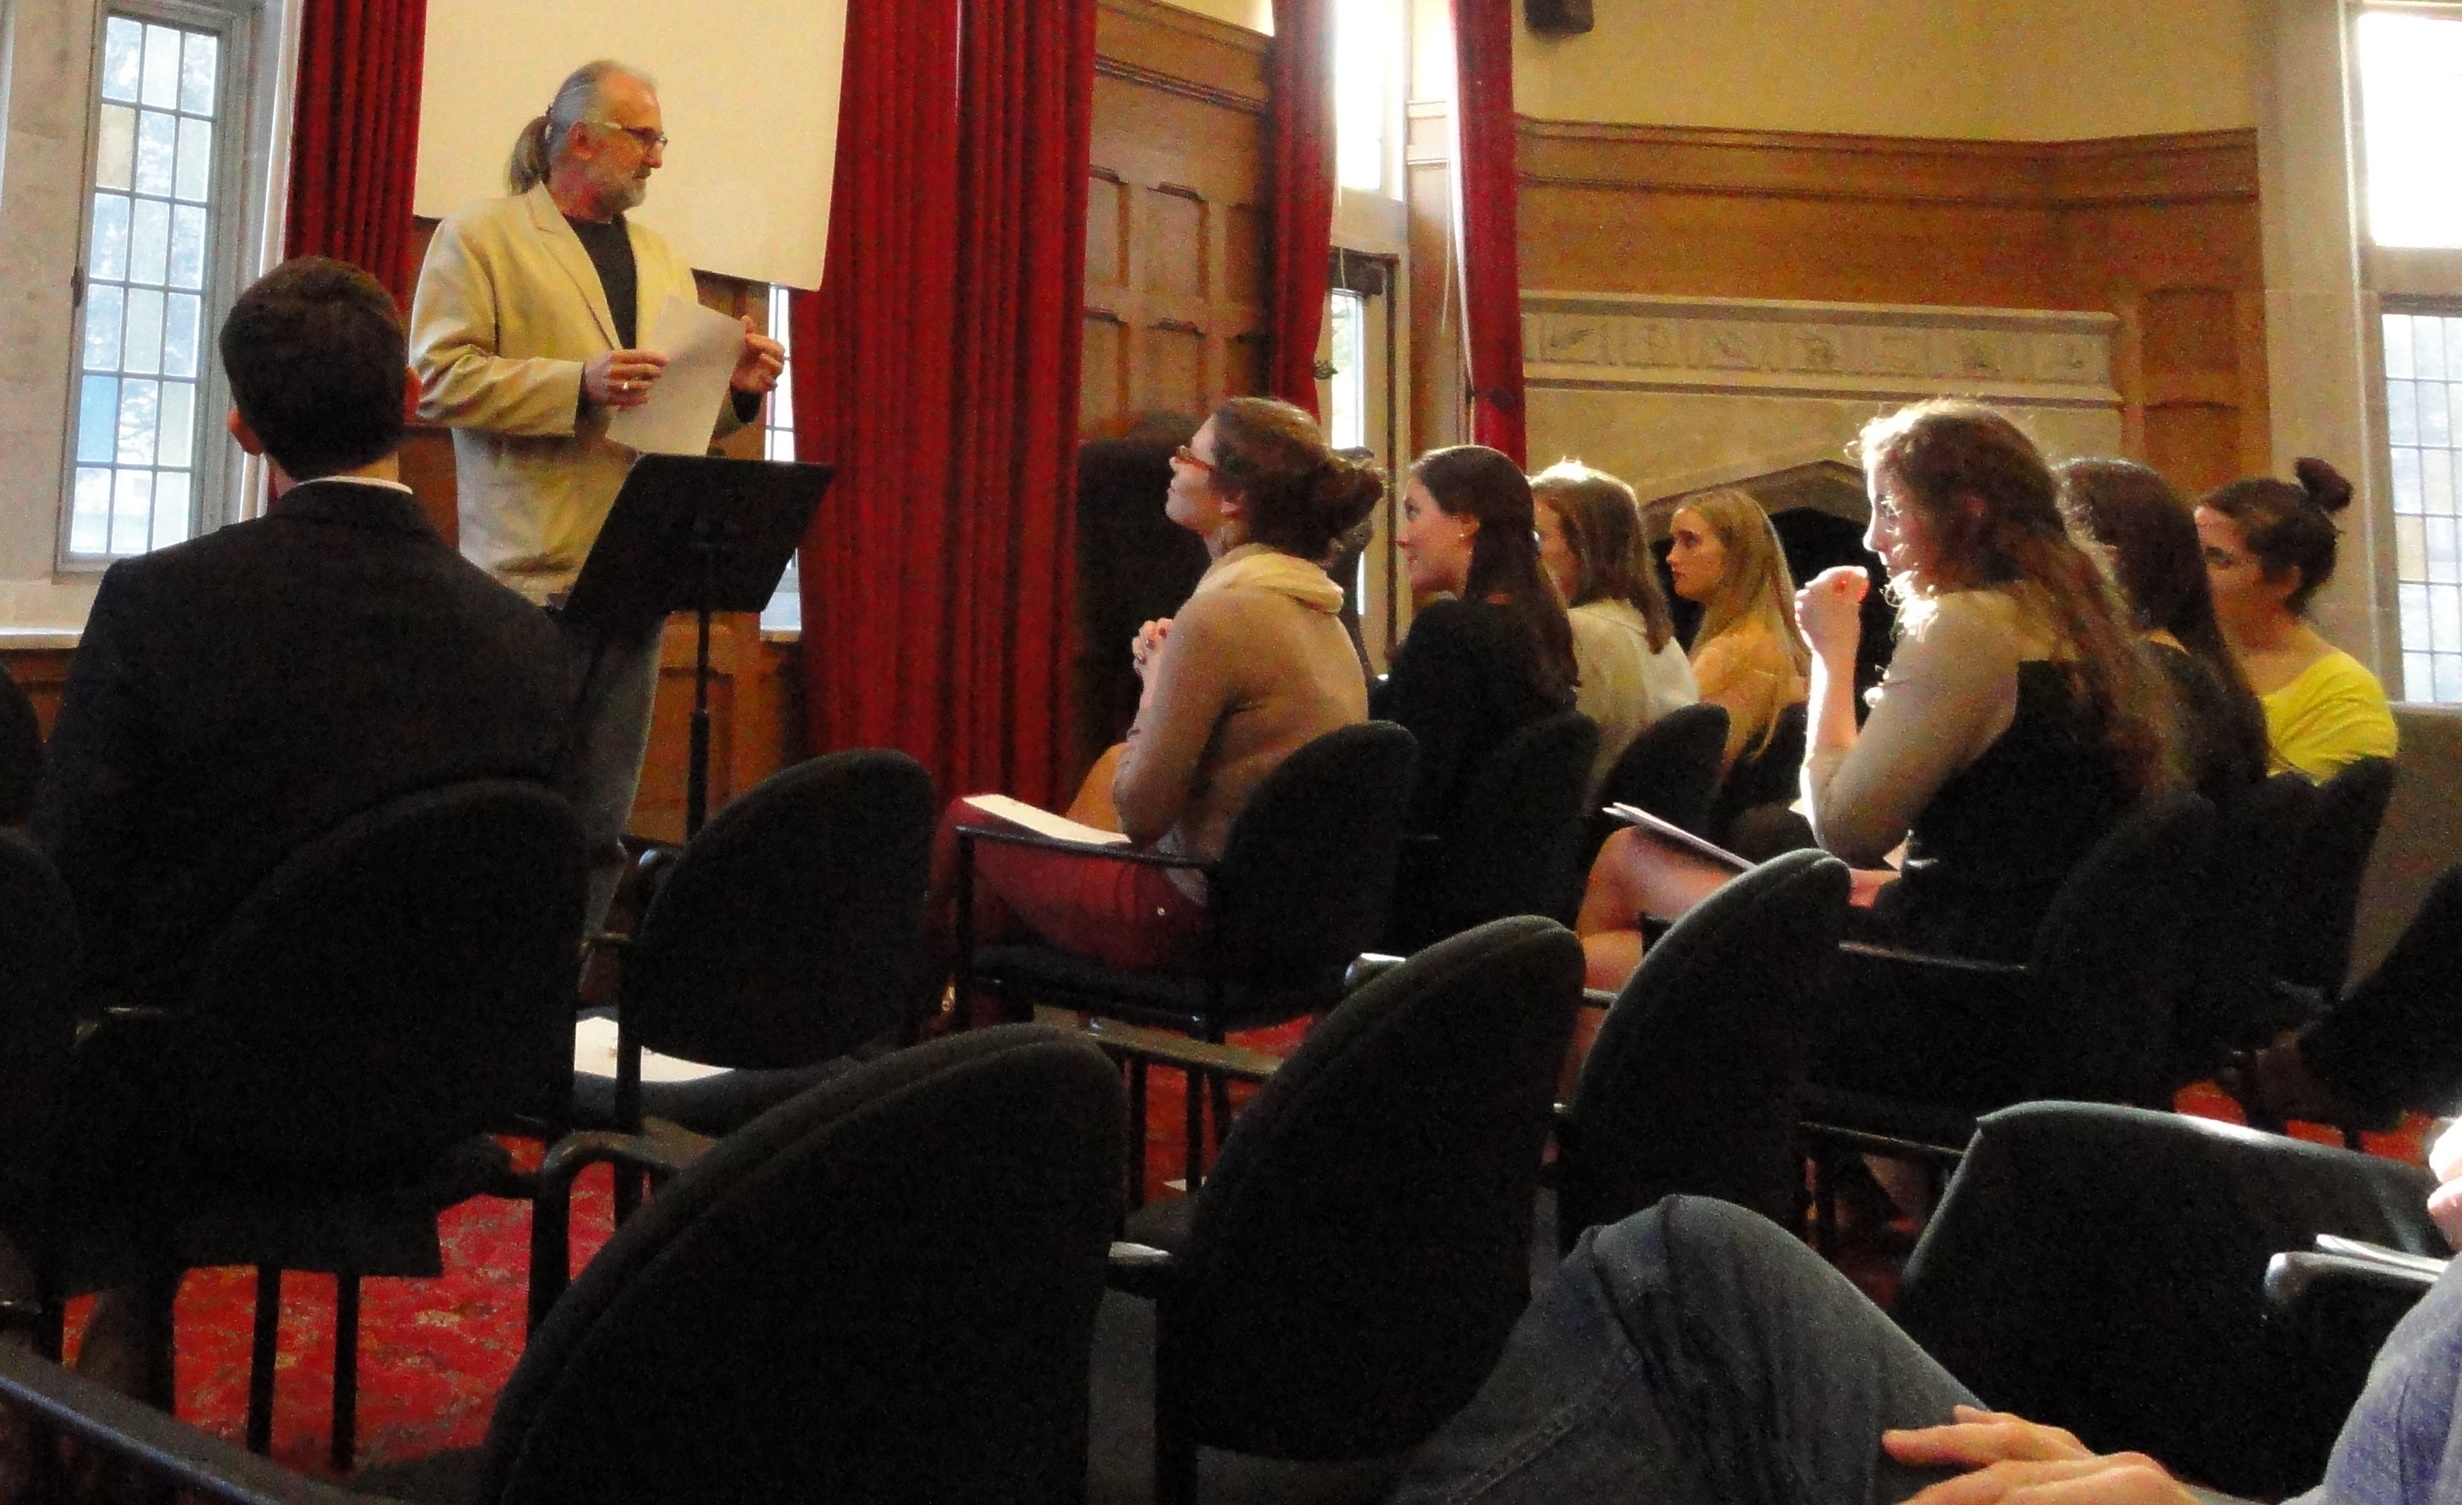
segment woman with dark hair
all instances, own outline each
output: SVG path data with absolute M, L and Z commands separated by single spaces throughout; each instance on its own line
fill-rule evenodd
M 2074 459 L 2057 468 L 2064 495 L 2085 530 L 2109 551 L 2118 581 L 2152 657 L 2171 682 L 2182 741 L 2197 788 L 2219 806 L 2265 775 L 2268 755 L 2264 713 L 2234 659 L 2218 625 L 2197 530 L 2189 506 L 2159 473 L 2135 462 L 2113 459 Z
M 1638 734 L 1662 715 L 1699 699 L 1692 668 L 1678 639 L 1644 541 L 1633 489 L 1616 477 L 1567 459 L 1531 478 L 1541 564 L 1567 604 L 1578 675 L 1575 706 L 1599 726 L 1600 744 L 1590 784 L 1593 792 Z
M 1120 827 L 1136 848 L 1204 858 L 1219 856 L 1231 825 L 1258 784 L 1295 750 L 1320 735 L 1366 718 L 1366 680 L 1338 614 L 1344 597 L 1321 563 L 1339 538 L 1367 515 L 1384 490 L 1380 473 L 1334 454 L 1307 413 L 1280 401 L 1242 396 L 1226 402 L 1173 457 L 1166 515 L 1204 541 L 1212 563 L 1174 619 L 1145 625 L 1130 647 L 1143 692 L 1110 788 Z M 1200 874 L 983 842 L 976 847 L 976 934 L 993 937 L 1014 921 L 1067 950 L 1119 967 L 1154 967 L 1190 961 L 1202 934 L 1204 893 Z M 961 798 L 945 814 L 934 866 L 935 918 L 948 934 L 955 875 L 954 824 L 995 820 L 998 814 Z
M 2062 881 L 2132 804 L 2179 781 L 2168 694 L 2088 540 L 2070 528 L 2053 475 L 2030 440 L 1998 411 L 1969 401 L 1919 403 L 1866 425 L 1860 445 L 1873 509 L 1866 544 L 1885 561 L 1900 608 L 1901 638 L 1867 721 L 1858 728 L 1853 681 L 1867 575 L 1855 566 L 1828 569 L 1798 593 L 1797 614 L 1813 653 L 1810 724 L 1802 786 L 1819 844 L 1856 867 L 1871 909 L 1852 928 L 1859 935 L 1942 955 L 2021 962 Z M 1579 922 L 1595 987 L 1620 987 L 1641 955 L 1636 913 L 1678 914 L 1732 874 L 1657 844 L 1636 844 L 1621 884 L 1604 892 L 1596 870 Z M 1933 1022 L 1870 1017 L 1833 1032 L 1823 1081 L 1901 1095 L 1955 1098 L 1958 1079 L 1993 1063 L 1929 1034 Z M 1904 866 L 1893 874 L 1882 863 L 1903 841 Z
M 1577 670 L 1567 612 L 1539 564 L 1531 486 L 1517 465 L 1496 449 L 1467 445 L 1430 451 L 1412 465 L 1395 542 L 1405 559 L 1413 593 L 1451 595 L 1419 609 L 1384 681 L 1371 696 L 1373 714 L 1408 728 L 1418 741 L 1419 755 L 1408 821 L 1415 832 L 1449 831 L 1480 768 L 1513 731 L 1540 717 L 1570 707 Z
M 2302 458 L 2294 466 L 2299 485 L 2260 476 L 2232 482 L 2200 500 L 2195 515 L 2220 626 L 2248 682 L 2264 707 L 2275 769 L 2296 768 L 2321 782 L 2363 756 L 2393 757 L 2399 740 L 2383 688 L 2365 666 L 2324 639 L 2305 619 L 2306 605 L 2335 569 L 2338 532 L 2331 515 L 2349 505 L 2353 487 L 2333 466 L 2320 459 Z

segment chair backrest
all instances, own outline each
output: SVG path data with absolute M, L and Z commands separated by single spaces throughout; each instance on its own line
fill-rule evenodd
M 2317 1233 L 2335 1233 L 2422 1253 L 2448 1253 L 2424 1210 L 2433 1177 L 2417 1166 L 2172 1113 L 2076 1103 L 2030 1103 L 1987 1115 L 1905 1270 L 1892 1317 L 1963 1383 L 1998 1407 L 2075 1431 L 2095 1451 L 2146 1450 L 2186 1476 L 2234 1493 L 2272 1499 L 2312 1486 L 2357 1392 L 2322 1393 L 2308 1360 L 2268 1330 L 2261 1284 L 2271 1253 L 2308 1248 Z
M 0 1032 L 0 1126 L 21 1142 L 47 1120 L 49 1095 L 56 1084 L 56 1067 L 67 1057 L 75 1036 L 76 1002 L 70 985 L 78 959 L 78 932 L 73 899 L 46 855 L 15 832 L 0 831 L 0 1006 L 5 1006 L 8 1026 Z
M 1216 951 L 1228 975 L 1272 985 L 1300 982 L 1339 971 L 1375 943 L 1385 923 L 1417 746 L 1408 731 L 1390 722 L 1372 721 L 1328 732 L 1297 750 L 1261 782 L 1229 830 L 1209 893 Z
M 41 770 L 43 746 L 38 717 L 30 700 L 4 667 L 0 667 L 0 826 L 25 822 L 31 810 Z
M 2316 806 L 2295 860 L 2293 879 L 2299 899 L 2288 911 L 2275 959 L 2277 974 L 2284 980 L 2334 996 L 2343 988 L 2349 967 L 2359 894 L 2373 846 L 2391 797 L 2395 773 L 2393 760 L 2373 757 L 2356 760 L 2319 787 Z
M 671 1056 L 726 1067 L 781 1069 L 831 1059 L 896 1028 L 918 970 L 930 846 L 938 810 L 931 778 L 919 763 L 899 751 L 855 750 L 819 756 L 773 775 L 727 805 L 691 840 L 666 872 L 623 959 L 622 1006 L 628 1040 Z
M 2125 815 L 2065 880 L 2039 930 L 2027 965 L 2048 1000 L 2035 1022 L 2051 1036 L 2010 1057 L 2033 1064 L 2024 1097 L 2153 1104 L 2160 1097 L 2172 1038 L 2174 996 L 2187 975 L 2185 932 L 2193 914 L 2216 819 L 2212 806 L 2194 791 L 2176 790 L 2148 799 Z
M 2267 1043 L 2277 1031 L 2299 1021 L 2280 1017 L 2275 1002 L 2272 940 L 2291 919 L 2289 905 L 2297 885 L 2296 854 L 2318 798 L 2317 788 L 2302 774 L 2286 771 L 2240 791 L 2219 814 L 2188 941 L 2194 958 L 2188 983 L 2179 992 L 2168 1078 L 2176 1086 L 2203 1079 L 2223 1064 L 2233 1051 Z
M 1828 976 L 1842 931 L 1850 883 L 1846 865 L 1818 851 L 1789 852 L 1732 880 L 1678 920 L 1646 953 L 1598 1032 L 1559 1129 L 1558 1228 L 1565 1248 L 1587 1227 L 1621 1219 L 1674 1192 L 1710 1196 L 1752 1208 L 1786 1225 L 1796 1220 L 1803 1191 L 1802 1159 L 1795 1143 L 1796 1105 L 1809 1047 L 1829 998 Z
M 1080 1499 L 1084 1480 L 1091 1336 L 1123 1185 L 1124 1111 L 1117 1073 L 1093 1045 L 1038 1026 L 998 1026 L 898 1052 L 806 1091 L 718 1143 L 618 1230 L 532 1337 L 494 1410 L 476 1499 L 509 1505 L 582 1500 L 1060 1502 Z
M 1808 706 L 1800 701 L 1780 709 L 1769 738 L 1758 753 L 1747 747 L 1727 774 L 1714 799 L 1708 818 L 1710 840 L 1723 840 L 1736 818 L 1747 810 L 1763 804 L 1790 802 L 1795 799 L 1808 736 Z
M 1157 1344 L 1158 1419 L 1198 1442 L 1281 1458 L 1344 1458 L 1390 1453 L 1415 1444 L 1476 1392 L 1527 1298 L 1534 1194 L 1557 1076 L 1579 1000 L 1584 959 L 1573 935 L 1545 919 L 1520 917 L 1495 922 L 1433 946 L 1359 989 L 1314 1028 L 1237 1119 L 1195 1206 L 1180 1255 L 1186 1280 L 1162 1300 Z
M 1569 920 L 1568 906 L 1576 897 L 1587 791 L 1599 735 L 1595 723 L 1576 711 L 1539 718 L 1517 730 L 1491 755 L 1472 782 L 1459 822 L 1422 861 L 1405 862 L 1395 913 L 1408 949 L 1502 917 L 1530 914 Z
M 1618 759 L 1601 786 L 1598 804 L 1630 803 L 1698 835 L 1708 836 L 1707 816 L 1716 788 L 1729 717 L 1725 707 L 1704 702 L 1671 710 L 1645 729 Z
M 537 785 L 485 780 L 405 796 L 350 819 L 291 855 L 243 901 L 210 951 L 179 1029 L 178 1109 L 195 1143 L 255 1174 L 314 1188 L 418 1176 L 440 1150 L 519 1113 L 550 1112 L 569 1085 L 573 994 L 584 901 L 584 841 L 569 805 Z

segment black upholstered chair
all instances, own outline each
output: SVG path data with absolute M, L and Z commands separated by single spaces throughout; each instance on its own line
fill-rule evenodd
M 60 1063 L 69 1056 L 78 1022 L 72 984 L 80 952 L 74 900 L 46 855 L 15 832 L 0 831 L 0 998 L 7 1010 L 7 1029 L 0 1029 L 0 1128 L 12 1150 L 0 1163 L 0 1207 L 20 1206 L 35 1188 L 20 1179 L 27 1167 L 43 1164 L 42 1139 L 49 1128 Z
M 2184 941 L 2214 824 L 2213 808 L 2193 792 L 2175 791 L 2147 800 L 2108 832 L 2060 888 L 2024 965 L 1930 956 L 1851 942 L 1842 945 L 1834 981 L 1840 999 L 1826 1038 L 1817 1043 L 1803 1100 L 1803 1124 L 1816 1169 L 1816 1210 L 1825 1240 L 1830 1226 L 1828 1161 L 1840 1148 L 1905 1158 L 1939 1167 L 1954 1165 L 1971 1136 L 1975 1115 L 2014 1103 L 2045 1098 L 2158 1105 L 2164 1103 L 2175 994 L 2188 969 Z M 1895 1086 L 1896 1081 L 1935 1082 L 1945 1069 L 1959 1079 L 1953 1094 Z M 1859 1022 L 1868 1016 L 1906 1022 L 1905 1030 L 1875 1030 Z
M 678 1171 L 642 1141 L 608 1134 L 575 1135 L 552 1156 L 556 1180 L 595 1158 L 625 1158 L 671 1176 L 645 1210 L 616 1233 L 536 1332 L 501 1395 L 482 1451 L 399 1471 L 430 1489 L 465 1485 L 453 1497 L 509 1505 L 592 1500 L 667 1503 L 756 1500 L 1072 1503 L 1084 1490 L 1091 1332 L 1118 1210 L 1122 1125 L 1117 1074 L 1093 1046 L 1029 1025 L 989 1029 L 895 1053 L 816 1086 L 755 1119 Z M 16 1350 L 0 1350 L 0 1394 L 214 1498 L 338 1504 L 384 1497 L 395 1469 L 369 1469 L 346 1492 L 293 1476 Z
M 1317 1025 L 1235 1121 L 1213 1176 L 1192 1196 L 1152 1204 L 1133 1218 L 1112 1262 L 1115 1287 L 1156 1300 L 1156 1498 L 1170 1505 L 1194 1499 L 1198 1445 L 1286 1459 L 1325 1461 L 1388 1455 L 1415 1445 L 1476 1392 L 1527 1298 L 1535 1193 L 1557 1075 L 1581 993 L 1582 953 L 1571 933 L 1542 918 L 1499 920 L 1433 946 L 1364 985 Z
M 36 711 L 20 685 L 0 666 L 0 826 L 22 824 L 30 814 L 41 769 L 43 743 Z
M 2295 987 L 2310 990 L 2321 1005 L 2333 1001 L 2346 983 L 2360 890 L 2375 840 L 2390 800 L 2396 770 L 2391 759 L 2362 757 L 2319 786 L 2315 806 L 2294 860 L 2295 901 L 2288 910 L 2275 956 L 2276 976 Z
M 255 888 L 212 944 L 187 1005 L 175 1013 L 115 1009 L 80 1038 L 63 1072 L 44 1181 L 19 1223 L 45 1299 L 48 1335 L 64 1295 L 173 1268 L 256 1265 L 257 1315 L 247 1434 L 259 1452 L 268 1444 L 282 1272 L 328 1270 L 339 1276 L 333 1461 L 349 1466 L 355 1417 L 358 1283 L 362 1275 L 433 1276 L 441 1271 L 437 1214 L 474 1194 L 531 1195 L 490 1130 L 522 1126 L 544 1135 L 562 1120 L 569 1094 L 571 1013 L 584 898 L 583 842 L 564 800 L 528 784 L 478 781 L 415 794 L 359 815 L 298 850 Z M 534 1314 L 563 1276 L 562 1222 L 536 1218 L 532 1245 Z
M 1757 751 L 1747 747 L 1720 784 L 1707 816 L 1706 835 L 1713 841 L 1727 843 L 1737 822 L 1748 813 L 1770 805 L 1785 807 L 1798 798 L 1800 773 L 1807 745 L 1808 711 L 1804 701 L 1781 708 L 1767 742 Z
M 1983 1117 L 1970 1150 L 1906 1267 L 1892 1316 L 1948 1370 L 1994 1406 L 2075 1431 L 2095 1451 L 2143 1450 L 2187 1477 L 2251 1498 L 2287 1495 L 2315 1484 L 2362 1376 L 2318 1367 L 2268 1324 L 2262 1275 L 2272 1254 L 2307 1250 L 2318 1233 L 2346 1235 L 2422 1255 L 2448 1252 L 2423 1208 L 2434 1178 L 2416 1166 L 2175 1114 L 2104 1105 L 2041 1102 Z
M 1568 1250 L 1585 1228 L 1618 1220 L 1675 1192 L 1711 1196 L 1752 1208 L 1785 1226 L 1798 1227 L 1803 1199 L 1802 1159 L 1795 1138 L 1796 1103 L 1810 1040 L 1828 1007 L 1828 973 L 1836 954 L 1850 884 L 1846 865 L 1822 853 L 1795 851 L 1738 876 L 1683 916 L 1652 946 L 1610 1010 L 1556 1125 L 1559 1246 Z
M 646 1112 L 704 1134 L 725 1133 L 845 1063 L 849 1051 L 897 1036 L 915 1000 L 936 799 L 929 773 L 903 752 L 858 749 L 819 756 L 773 775 L 725 806 L 685 847 L 655 849 L 643 858 L 646 900 L 631 935 L 616 939 L 619 957 L 617 1070 L 612 1077 L 584 1073 L 576 1078 L 576 1122 L 637 1131 Z M 730 1070 L 690 1082 L 642 1082 L 638 1056 L 644 1050 Z
M 1344 971 L 1353 958 L 1374 944 L 1385 923 L 1415 749 L 1410 733 L 1390 723 L 1370 722 L 1327 733 L 1299 749 L 1263 780 L 1235 821 L 1216 862 L 1058 842 L 1009 827 L 959 826 L 957 983 L 961 1001 L 980 991 L 1000 998 L 1017 1018 L 1043 1004 L 1175 1030 L 1218 1043 L 1227 1031 L 1263 1027 L 1329 1008 L 1342 997 Z M 1201 964 L 1188 971 L 1134 971 L 1115 968 L 1036 942 L 976 946 L 971 935 L 973 848 L 984 841 L 1201 871 L 1208 888 Z M 1187 1075 L 1190 1175 L 1200 1168 L 1205 1074 L 1194 1070 Z M 1228 1093 L 1214 1094 L 1218 1129 Z
M 1576 711 L 1535 720 L 1514 733 L 1492 753 L 1474 778 L 1464 806 L 1451 829 L 1435 839 L 1414 838 L 1403 846 L 1383 950 L 1407 955 L 1436 941 L 1497 918 L 1530 913 L 1568 921 L 1579 894 L 1579 867 L 1588 781 L 1597 750 L 1598 727 Z
M 1670 711 L 1648 727 L 1621 754 L 1602 783 L 1595 804 L 1632 804 L 1698 835 L 1709 836 L 1707 815 L 1717 784 L 1729 716 L 1723 706 L 1699 702 Z M 1594 810 L 1586 813 L 1584 870 L 1599 848 L 1621 823 Z
M 2193 955 L 2189 971 L 2177 995 L 2167 1086 L 2177 1087 L 2211 1077 L 2236 1052 L 2268 1044 L 2280 1031 L 2300 1023 L 2305 1011 L 2286 1004 L 2286 990 L 2277 986 L 2272 940 L 2295 922 L 2290 912 L 2301 885 L 2295 861 L 2320 793 L 2304 775 L 2286 771 L 2242 791 L 2219 815 L 2188 942 Z

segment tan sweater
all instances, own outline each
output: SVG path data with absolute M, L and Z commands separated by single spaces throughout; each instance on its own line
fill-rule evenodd
M 1296 749 L 1324 733 L 1366 719 L 1366 688 L 1361 666 L 1337 614 L 1342 594 L 1318 566 L 1258 545 L 1246 545 L 1218 559 L 1178 614 L 1148 670 L 1145 689 L 1112 790 L 1124 832 L 1139 844 L 1206 858 L 1219 856 L 1231 825 L 1259 783 Z

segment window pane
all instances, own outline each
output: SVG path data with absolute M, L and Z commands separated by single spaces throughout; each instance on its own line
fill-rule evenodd
M 2407 315 L 2390 314 L 2383 316 L 2385 372 L 2388 378 L 2409 378 L 2413 376 L 2412 359 L 2411 319 Z
M 2420 441 L 2423 445 L 2448 446 L 2454 441 L 2444 383 L 2421 381 L 2415 385 L 2418 395 Z
M 132 288 L 127 293 L 126 329 L 120 364 L 122 372 L 154 374 L 160 371 L 164 294 L 157 290 Z
M 118 381 L 111 375 L 86 374 L 81 379 L 76 460 L 81 463 L 110 463 L 115 451 L 118 404 Z
M 2408 648 L 2424 651 L 2432 644 L 2432 633 L 2429 588 L 2423 584 L 2405 584 L 2398 588 L 2403 639 Z
M 116 554 L 131 554 L 144 551 L 148 545 L 152 519 L 152 493 L 154 473 L 146 470 L 121 470 L 113 473 L 114 484 L 111 514 L 111 551 Z
M 2451 369 L 2446 359 L 2445 343 L 2439 336 L 2439 327 L 2444 321 L 2433 316 L 2414 317 L 2414 375 L 2421 380 L 2444 380 L 2449 378 Z
M 212 122 L 202 119 L 184 118 L 179 121 L 176 197 L 199 203 L 208 197 L 212 157 Z
M 122 383 L 117 436 L 116 458 L 122 464 L 149 464 L 154 460 L 157 448 L 159 382 L 131 379 Z
M 215 94 L 218 71 L 218 38 L 208 33 L 189 33 L 184 40 L 179 106 L 182 111 L 192 114 L 210 116 L 216 112 Z
M 2462 651 L 2462 589 L 2449 585 L 2430 587 L 2431 622 L 2430 647 L 2440 652 Z
M 139 193 L 167 197 L 172 193 L 177 129 L 176 117 L 152 111 L 140 111 L 137 138 L 135 188 Z
M 2436 700 L 2445 703 L 2462 701 L 2462 655 L 2439 653 L 2434 658 Z
M 168 376 L 194 378 L 198 373 L 198 342 L 200 318 L 200 300 L 196 295 L 173 293 L 166 297 L 161 372 Z
M 76 474 L 72 502 L 70 551 L 82 554 L 101 554 L 108 547 L 112 471 L 105 469 L 80 468 Z
M 2414 516 L 2396 516 L 2395 529 L 2397 557 L 2397 579 L 2401 581 L 2418 581 L 2426 579 L 2426 549 L 2424 520 Z
M 166 382 L 161 385 L 160 406 L 160 441 L 157 459 L 160 465 L 184 471 L 191 463 L 194 444 L 194 407 L 196 387 L 188 382 Z
M 168 282 L 174 288 L 197 289 L 202 287 L 207 222 L 205 209 L 196 206 L 178 205 L 171 210 L 171 232 L 168 262 Z
M 109 285 L 90 285 L 88 289 L 85 348 L 82 365 L 89 370 L 113 370 L 118 368 L 122 339 L 123 289 Z
M 160 548 L 186 540 L 190 531 L 189 504 L 190 476 L 183 471 L 158 474 L 155 485 L 151 547 Z
M 131 200 L 115 194 L 96 194 L 94 200 L 88 264 L 89 274 L 96 278 L 119 280 L 127 277 L 127 259 L 130 229 Z
M 2452 515 L 2456 511 L 2452 463 L 2453 451 L 2443 449 L 2428 449 L 2420 452 L 2422 495 L 2425 511 L 2430 514 Z
M 123 102 L 134 102 L 138 98 L 144 28 L 140 22 L 124 17 L 112 17 L 106 21 L 101 91 L 104 99 Z
M 182 33 L 170 27 L 149 24 L 146 29 L 140 97 L 142 104 L 166 109 L 175 108 L 178 101 Z
M 2389 442 L 2398 446 L 2414 445 L 2420 442 L 2417 423 L 2417 382 L 2388 380 L 2387 417 Z
M 2367 10 L 2356 23 L 2364 123 L 2368 234 L 2378 245 L 2462 247 L 2462 21 L 2442 16 Z
M 124 106 L 105 105 L 100 108 L 95 184 L 99 187 L 125 190 L 131 187 L 134 167 L 136 112 Z
M 2404 699 L 2415 702 L 2428 702 L 2434 699 L 2431 656 L 2424 652 L 2406 652 L 2403 656 Z
M 132 282 L 159 285 L 166 281 L 169 234 L 170 206 L 158 200 L 135 201 L 130 232 L 130 250 L 126 279 Z
M 2397 448 L 2391 451 L 2391 467 L 2394 486 L 2394 505 L 2398 511 L 2417 512 L 2424 510 L 2419 450 L 2412 448 Z
M 2439 583 L 2462 582 L 2462 548 L 2457 545 L 2455 519 L 2431 517 L 2425 523 L 2428 567 L 2427 576 L 2430 581 Z

